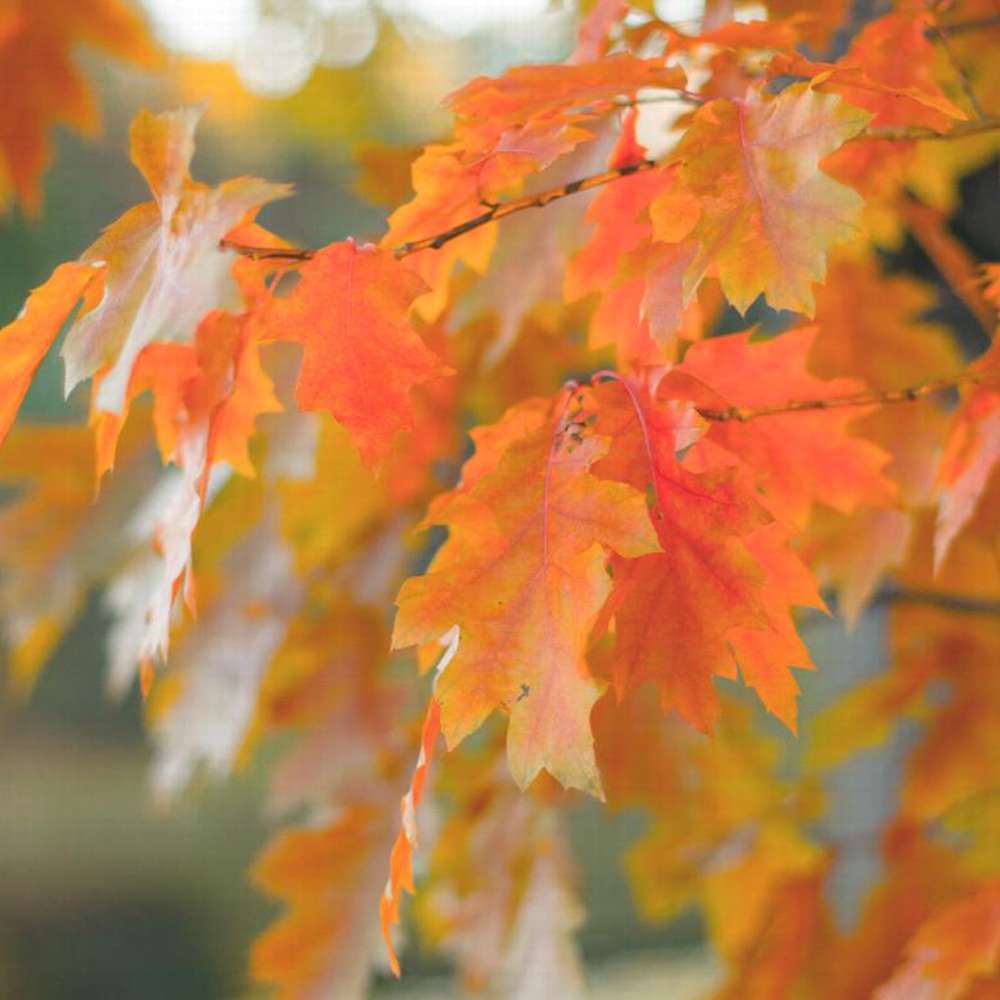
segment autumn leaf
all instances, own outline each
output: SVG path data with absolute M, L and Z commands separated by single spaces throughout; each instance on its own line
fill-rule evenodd
M 700 247 L 685 276 L 684 293 L 688 297 L 711 266 L 716 265 L 726 298 L 743 313 L 761 293 L 774 308 L 791 309 L 811 315 L 814 310 L 812 284 L 824 280 L 828 248 L 853 236 L 862 202 L 859 196 L 821 171 L 819 161 L 865 127 L 870 115 L 798 83 L 769 99 L 756 89 L 743 101 L 712 101 L 698 110 L 671 158 L 680 164 L 681 190 L 655 200 L 651 209 L 655 238 L 674 243 L 693 239 Z M 689 226 L 678 228 L 677 213 L 687 197 L 692 208 Z
M 819 599 L 806 571 L 787 548 L 787 535 L 767 530 L 771 518 L 757 500 L 744 472 L 722 467 L 694 474 L 680 463 L 674 453 L 690 444 L 690 409 L 653 398 L 633 386 L 600 386 L 597 431 L 613 438 L 609 454 L 594 469 L 598 475 L 652 491 L 654 519 L 662 552 L 613 562 L 615 589 L 606 613 L 614 616 L 614 681 L 618 695 L 648 679 L 656 683 L 664 710 L 676 708 L 687 721 L 705 733 L 713 730 L 721 708 L 712 675 L 734 678 L 737 662 L 747 683 L 756 688 L 765 704 L 791 728 L 795 726 L 797 685 L 788 666 L 810 667 L 810 660 L 789 619 L 790 604 L 819 605 Z
M 414 914 L 423 939 L 454 958 L 463 988 L 471 993 L 495 991 L 499 996 L 558 996 L 574 1000 L 585 995 L 580 956 L 572 938 L 583 916 L 576 894 L 564 823 L 553 798 L 552 782 L 541 782 L 526 795 L 511 782 L 503 760 L 503 743 L 494 730 L 484 747 L 470 755 L 450 754 L 442 760 L 438 782 L 439 801 L 449 804 Z
M 477 172 L 467 167 L 461 160 L 459 144 L 427 146 L 411 167 L 414 198 L 397 208 L 388 219 L 388 230 L 379 245 L 387 250 L 392 250 L 401 245 L 463 224 L 483 211 L 483 194 Z M 451 241 L 435 253 L 418 256 L 413 263 L 414 270 L 427 282 L 428 290 L 419 298 L 416 308 L 425 319 L 432 321 L 439 317 L 447 305 L 451 270 L 459 260 L 477 272 L 485 272 L 498 235 L 493 227 L 481 227 Z
M 808 355 L 809 371 L 822 378 L 860 378 L 877 390 L 900 389 L 952 375 L 961 369 L 961 359 L 953 338 L 942 324 L 930 322 L 926 317 L 936 303 L 933 288 L 906 275 L 883 273 L 874 259 L 842 258 L 831 261 L 827 284 L 818 292 L 815 322 L 818 333 Z
M 599 292 L 603 298 L 591 322 L 591 343 L 595 348 L 613 343 L 621 365 L 663 362 L 663 347 L 670 348 L 683 320 L 684 302 L 683 275 L 693 259 L 695 244 L 665 247 L 650 243 L 651 227 L 648 210 L 650 203 L 676 183 L 675 170 L 652 170 L 634 174 L 600 191 L 589 206 L 585 218 L 595 226 L 589 240 L 567 267 L 563 293 L 570 302 L 589 293 Z M 611 168 L 645 160 L 648 152 L 636 139 L 637 116 L 632 112 L 624 119 L 622 130 L 611 156 Z
M 415 891 L 412 873 L 412 855 L 417 846 L 416 813 L 421 801 L 440 727 L 440 704 L 432 694 L 422 728 L 419 754 L 409 788 L 401 799 L 400 808 L 402 824 L 390 854 L 389 876 L 379 903 L 379 911 L 382 932 L 389 954 L 391 968 L 396 976 L 400 976 L 400 967 L 391 936 L 391 927 L 399 921 L 401 892 L 404 888 L 413 895 Z M 442 656 L 450 660 L 458 638 L 456 634 L 448 651 Z
M 782 53 L 773 58 L 767 70 L 773 75 L 817 78 L 814 90 L 839 94 L 847 103 L 873 113 L 872 125 L 921 125 L 941 131 L 968 116 L 948 98 L 934 77 L 932 55 L 933 47 L 927 33 L 931 18 L 927 11 L 898 11 L 873 20 L 853 39 L 849 49 L 836 64 L 813 62 L 801 56 Z
M 258 984 L 279 985 L 279 1000 L 303 1000 L 319 991 L 353 1000 L 364 996 L 370 975 L 369 927 L 357 914 L 367 908 L 371 911 L 377 896 L 386 841 L 385 818 L 374 804 L 358 803 L 320 829 L 292 828 L 284 831 L 267 848 L 251 870 L 256 885 L 285 901 L 287 909 L 280 922 L 273 925 L 255 942 L 250 959 L 250 974 Z
M 543 169 L 594 137 L 590 123 L 602 118 L 615 107 L 615 99 L 643 88 L 683 88 L 686 79 L 680 67 L 668 67 L 662 59 L 639 59 L 627 53 L 581 64 L 515 67 L 499 78 L 478 77 L 450 96 L 447 103 L 456 116 L 455 142 L 430 145 L 413 164 L 414 198 L 394 212 L 381 245 L 388 250 L 463 225 L 530 174 Z M 417 303 L 422 314 L 431 321 L 441 314 L 447 300 L 449 276 L 458 259 L 477 271 L 484 271 L 494 248 L 495 232 L 487 227 L 463 235 L 413 263 L 432 290 Z
M 720 445 L 761 476 L 762 499 L 774 515 L 803 526 L 813 503 L 819 502 L 846 513 L 862 502 L 876 507 L 893 503 L 896 488 L 882 473 L 889 456 L 866 440 L 852 433 L 851 424 L 859 412 L 848 407 L 771 415 L 743 423 L 736 421 L 714 422 L 706 440 Z M 815 328 L 801 328 L 766 341 L 753 342 L 748 333 L 715 338 L 693 345 L 676 371 L 679 379 L 690 375 L 719 395 L 700 395 L 690 384 L 685 388 L 698 403 L 712 407 L 723 403 L 751 409 L 788 403 L 795 400 L 845 395 L 864 390 L 863 382 L 845 379 L 819 379 L 807 372 L 807 359 L 817 334 Z
M 909 960 L 874 995 L 875 1000 L 904 1000 L 917 995 L 928 1000 L 946 1000 L 980 994 L 965 992 L 989 977 L 991 988 L 983 992 L 983 998 L 997 988 L 1000 971 L 1000 880 L 991 880 L 971 897 L 955 903 L 922 927 L 908 946 Z
M 292 552 L 277 533 L 277 518 L 271 509 L 226 553 L 221 570 L 223 586 L 216 599 L 200 609 L 198 630 L 182 636 L 167 664 L 165 689 L 154 689 L 149 715 L 155 753 L 151 770 L 151 788 L 160 805 L 172 803 L 199 774 L 220 780 L 235 765 L 253 721 L 258 689 L 262 676 L 282 643 L 290 622 L 304 602 L 303 586 L 291 576 Z M 161 544 L 163 555 L 155 565 L 149 599 L 150 612 L 139 620 L 138 636 L 118 631 L 112 661 L 112 682 L 120 685 L 128 667 L 157 652 L 165 662 L 167 650 L 154 648 L 161 614 L 169 614 L 172 603 L 173 553 L 184 544 L 191 559 L 190 527 L 182 518 L 176 526 L 164 519 L 174 537 Z M 112 596 L 142 607 L 143 591 L 133 583 L 130 594 L 127 577 L 114 580 Z M 138 653 L 129 648 L 128 639 L 142 644 Z
M 12 191 L 28 210 L 36 213 L 40 207 L 39 177 L 52 158 L 49 130 L 54 124 L 66 124 L 83 133 L 94 135 L 101 120 L 91 92 L 74 56 L 81 44 L 100 49 L 109 55 L 150 69 L 159 55 L 136 13 L 118 0 L 7 0 L 0 7 L 0 89 L 9 96 L 0 109 L 0 208 L 5 208 Z
M 626 52 L 589 62 L 513 67 L 499 78 L 477 77 L 449 96 L 446 103 L 458 118 L 457 135 L 472 157 L 488 153 L 503 154 L 502 140 L 513 129 L 521 129 L 535 122 L 548 123 L 548 134 L 555 138 L 562 131 L 574 129 L 578 122 L 584 122 L 607 113 L 616 97 L 643 89 L 682 89 L 687 79 L 679 66 L 667 66 L 662 58 L 639 59 Z
M 509 713 L 508 758 L 515 780 L 525 789 L 543 767 L 565 785 L 600 795 L 600 780 L 595 768 L 589 715 L 600 688 L 588 675 L 584 657 L 589 630 L 610 589 L 605 548 L 635 557 L 658 548 L 642 495 L 627 485 L 596 480 L 587 470 L 608 450 L 604 438 L 589 436 L 578 441 L 572 418 L 544 419 L 539 414 L 531 430 L 505 447 L 494 470 L 482 476 L 471 490 L 446 494 L 436 502 L 428 519 L 449 526 L 450 536 L 425 575 L 407 581 L 397 599 L 398 613 L 392 642 L 398 647 L 434 640 L 456 625 L 461 629 L 457 654 L 437 681 L 436 694 L 441 706 L 441 724 L 450 750 L 481 725 L 496 708 Z
M 938 507 L 937 533 L 935 539 L 935 565 L 940 568 L 946 558 L 955 538 L 972 517 L 986 488 L 1000 454 L 1000 394 L 995 383 L 1000 376 L 997 370 L 998 349 L 994 346 L 975 362 L 973 370 L 984 382 L 968 391 L 965 399 L 953 415 L 937 477 Z
M 237 178 L 212 189 L 191 180 L 188 170 L 194 147 L 193 135 L 201 111 L 189 109 L 156 116 L 144 111 L 132 122 L 132 160 L 145 177 L 157 199 L 131 208 L 82 255 L 81 262 L 105 265 L 104 297 L 101 302 L 73 325 L 63 346 L 67 392 L 105 366 L 109 366 L 97 394 L 96 409 L 120 415 L 124 410 L 132 368 L 143 349 L 155 341 L 192 342 L 200 319 L 212 309 L 240 305 L 237 287 L 230 273 L 231 260 L 219 250 L 219 239 L 259 205 L 287 195 L 289 188 L 250 178 Z
M 66 320 L 82 297 L 84 301 L 81 310 L 84 314 L 95 307 L 100 298 L 104 271 L 102 267 L 84 263 L 61 264 L 46 283 L 31 294 L 18 317 L 0 331 L 0 446 L 5 440 L 35 373 Z
M 226 462 L 245 477 L 256 475 L 247 450 L 258 415 L 280 411 L 281 407 L 274 394 L 272 383 L 260 364 L 259 347 L 247 319 L 219 310 L 207 314 L 197 328 L 194 344 L 156 343 L 144 348 L 133 367 L 128 392 L 128 404 L 146 391 L 153 393 L 154 425 L 162 461 L 179 463 L 179 443 L 185 435 L 206 430 L 210 438 L 206 460 L 209 466 L 215 461 Z M 116 444 L 125 418 L 96 410 L 92 417 L 98 440 L 98 471 L 101 475 L 113 467 Z
M 347 428 L 367 465 L 376 467 L 385 459 L 396 433 L 413 427 L 410 389 L 448 372 L 409 324 L 408 314 L 414 299 L 425 289 L 422 280 L 388 253 L 371 246 L 357 248 L 352 241 L 328 246 L 300 269 L 300 282 L 288 298 L 273 300 L 262 317 L 261 339 L 287 339 L 303 343 L 303 363 L 295 395 L 302 410 L 326 410 Z

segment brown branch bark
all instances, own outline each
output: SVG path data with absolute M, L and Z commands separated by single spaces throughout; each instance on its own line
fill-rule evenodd
M 1000 372 L 987 372 L 977 371 L 963 373 L 904 389 L 886 392 L 859 393 L 821 398 L 789 401 L 785 403 L 756 408 L 729 407 L 723 408 L 696 407 L 696 412 L 705 419 L 715 422 L 737 421 L 744 422 L 769 416 L 804 411 L 851 407 L 861 407 L 909 402 L 913 402 L 930 395 L 966 384 L 976 384 L 994 379 L 1000 380 Z
M 952 22 L 945 25 L 945 29 L 951 37 L 957 34 L 987 30 L 1000 30 L 1000 15 L 996 16 L 987 16 Z M 940 27 L 929 27 L 925 33 L 930 38 L 935 38 L 939 33 Z
M 666 165 L 671 161 L 672 153 L 659 159 L 646 159 L 584 178 L 535 194 L 491 205 L 483 212 L 445 231 L 402 244 L 393 251 L 398 259 L 421 251 L 439 249 L 449 242 L 480 227 L 532 208 L 541 208 L 555 201 L 583 191 L 591 190 L 632 175 Z M 1000 115 L 980 120 L 958 123 L 947 133 L 938 133 L 923 127 L 895 127 L 869 128 L 853 139 L 896 141 L 949 140 L 986 131 L 1000 130 Z M 315 255 L 316 250 L 258 247 L 223 239 L 220 243 L 220 249 L 234 251 L 253 260 L 282 260 L 296 262 L 307 261 Z
M 920 604 L 962 613 L 992 616 L 1000 616 L 1000 601 L 939 592 L 900 587 L 889 586 L 875 593 L 870 603 L 874 605 L 888 603 L 899 603 Z

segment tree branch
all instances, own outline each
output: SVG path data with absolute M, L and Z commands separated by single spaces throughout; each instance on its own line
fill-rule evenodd
M 872 598 L 870 603 L 874 605 L 892 603 L 922 604 L 950 611 L 988 616 L 1000 616 L 1000 600 L 994 599 L 970 597 L 962 595 L 892 586 L 888 586 L 877 592 Z
M 730 407 L 722 408 L 696 407 L 696 412 L 706 420 L 717 422 L 745 422 L 769 416 L 804 411 L 913 402 L 930 395 L 968 383 L 976 384 L 993 379 L 1000 379 L 1000 372 L 975 371 L 962 373 L 909 388 L 885 392 L 860 393 L 822 398 L 789 401 L 785 403 L 757 408 Z
M 426 250 L 436 250 L 453 240 L 483 226 L 528 209 L 540 208 L 570 195 L 600 187 L 626 177 L 668 164 L 673 157 L 671 153 L 659 159 L 646 159 L 609 170 L 531 195 L 491 205 L 483 212 L 445 231 L 402 244 L 393 251 L 398 259 Z M 925 127 L 876 127 L 867 129 L 848 141 L 867 140 L 902 141 L 948 140 L 988 131 L 1000 131 L 1000 115 L 979 120 L 958 123 L 947 133 L 939 133 Z M 252 260 L 279 260 L 303 262 L 315 257 L 316 250 L 258 247 L 223 239 L 220 243 L 220 249 L 233 251 Z
M 945 141 L 963 138 L 968 136 L 991 131 L 1000 131 L 1000 116 L 991 116 L 980 119 L 958 122 L 947 132 L 942 133 L 923 126 L 881 126 L 870 127 L 848 141 L 871 140 L 898 141 Z
M 1000 30 L 1000 15 L 995 16 L 987 16 L 960 21 L 956 21 L 943 26 L 950 37 L 957 34 L 991 29 Z M 928 38 L 937 38 L 942 28 L 935 26 L 927 29 L 925 33 Z

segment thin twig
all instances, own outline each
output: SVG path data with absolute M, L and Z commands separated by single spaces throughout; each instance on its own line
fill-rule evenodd
M 937 30 L 936 41 L 950 64 L 962 90 L 979 120 L 985 120 L 987 116 L 975 93 L 968 75 L 954 51 L 949 39 L 949 27 L 940 23 L 938 19 L 938 11 L 941 0 L 933 0 L 929 5 L 932 19 Z
M 891 404 L 916 401 L 927 396 L 968 383 L 978 383 L 1000 378 L 1000 372 L 975 371 L 962 373 L 909 388 L 881 393 L 860 393 L 815 399 L 794 400 L 779 404 L 756 408 L 746 408 L 733 406 L 724 408 L 696 407 L 696 412 L 704 419 L 715 422 L 745 422 L 765 417 L 803 411 Z
M 886 587 L 875 594 L 870 603 L 874 605 L 888 603 L 923 604 L 951 611 L 988 616 L 1000 616 L 1000 600 L 965 596 L 953 594 L 900 587 Z
M 490 205 L 484 212 L 442 232 L 403 244 L 393 251 L 398 259 L 421 251 L 439 249 L 449 242 L 483 226 L 531 208 L 541 208 L 555 201 L 577 193 L 597 188 L 626 177 L 666 165 L 673 161 L 675 152 L 658 159 L 646 159 L 573 181 L 539 193 Z M 948 133 L 939 133 L 924 127 L 895 127 L 870 128 L 856 135 L 853 140 L 913 141 L 954 139 L 987 131 L 1000 130 L 1000 115 L 981 120 L 957 123 Z M 220 243 L 221 249 L 231 250 L 254 260 L 280 260 L 303 262 L 313 258 L 317 250 L 258 247 L 223 239 Z
M 993 29 L 1000 30 L 1000 15 L 995 16 L 988 16 L 953 22 L 945 26 L 947 32 L 950 37 L 959 34 Z M 940 33 L 941 28 L 934 26 L 926 29 L 925 34 L 928 38 L 936 38 Z
M 679 102 L 699 106 L 708 102 L 711 99 L 690 91 L 678 89 L 669 94 L 649 95 L 614 102 L 615 106 L 625 108 L 671 102 Z

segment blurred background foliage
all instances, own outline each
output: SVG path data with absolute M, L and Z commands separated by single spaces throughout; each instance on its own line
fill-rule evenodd
M 108 222 L 146 196 L 142 180 L 127 159 L 127 124 L 137 110 L 205 102 L 194 174 L 210 184 L 241 173 L 294 182 L 298 196 L 266 208 L 260 219 L 271 229 L 309 246 L 349 236 L 377 237 L 389 209 L 408 196 L 408 165 L 415 148 L 445 133 L 449 122 L 440 98 L 474 74 L 497 74 L 513 63 L 559 61 L 571 50 L 579 11 L 570 0 L 143 0 L 141 8 L 166 54 L 154 72 L 139 72 L 85 52 L 82 57 L 104 113 L 102 137 L 95 143 L 60 129 L 54 165 L 45 178 L 44 210 L 32 218 L 16 208 L 0 220 L 0 325 L 15 317 L 28 290 L 40 284 L 59 262 L 76 257 Z M 164 818 L 147 800 L 144 771 L 147 758 L 137 692 L 116 706 L 103 697 L 103 623 L 96 599 L 48 666 L 27 704 L 7 693 L 0 704 L 0 998 L 20 1000 L 217 1000 L 243 995 L 247 945 L 273 915 L 273 908 L 247 884 L 244 871 L 265 840 L 266 825 L 259 809 L 264 774 L 277 748 L 267 748 L 230 783 L 195 797 Z M 604 817 L 593 803 L 581 806 L 573 831 L 589 918 L 580 942 L 610 993 L 681 997 L 711 978 L 711 966 L 699 957 L 700 925 L 692 912 L 663 929 L 640 924 L 621 872 L 621 854 L 643 825 L 638 815 Z M 803 678 L 807 706 L 822 703 L 881 664 L 881 619 L 877 608 L 852 636 L 817 616 L 805 629 L 821 672 Z M 865 828 L 882 812 L 907 738 L 835 777 L 830 793 L 844 800 L 838 814 L 847 828 Z M 1000 204 L 994 164 L 968 177 L 952 232 L 981 258 L 1000 259 Z M 936 283 L 935 318 L 948 323 L 975 353 L 979 326 L 911 239 L 887 263 Z M 24 416 L 43 421 L 83 415 L 85 399 L 61 400 L 62 365 L 49 359 L 29 396 Z M 608 959 L 656 947 L 659 961 L 673 949 L 696 956 L 692 967 L 680 960 L 666 984 L 651 959 L 624 971 Z M 406 957 L 407 979 L 388 993 L 421 989 L 421 977 L 441 973 L 434 960 L 414 952 Z M 700 13 L 697 0 L 657 0 L 659 16 L 681 22 Z M 863 859 L 845 869 L 841 891 L 848 902 L 870 878 Z

